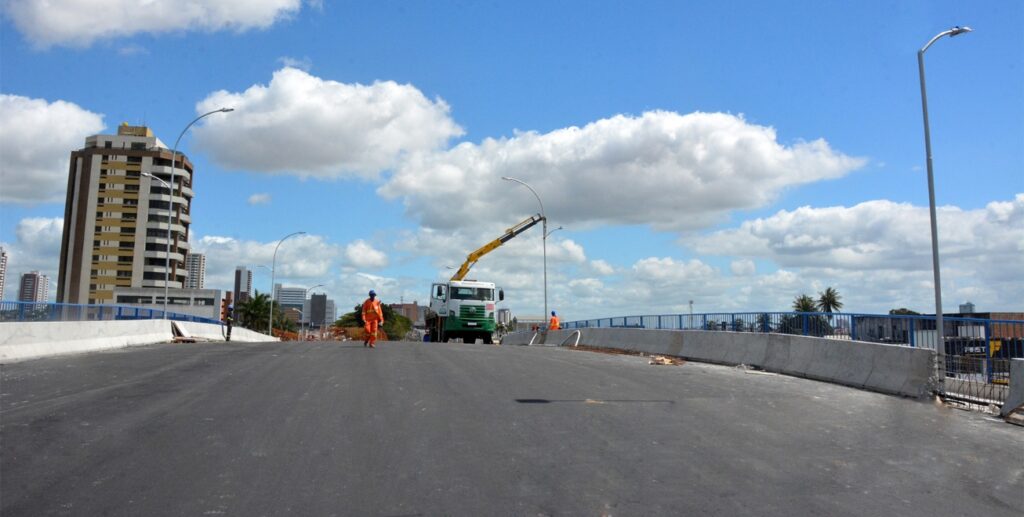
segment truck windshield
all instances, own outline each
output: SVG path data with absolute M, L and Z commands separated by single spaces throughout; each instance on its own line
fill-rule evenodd
M 494 299 L 494 290 L 490 288 L 458 287 L 453 287 L 451 298 L 456 299 L 470 300 L 491 301 Z

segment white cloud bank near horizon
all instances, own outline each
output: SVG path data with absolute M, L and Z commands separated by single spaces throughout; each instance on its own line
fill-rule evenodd
M 264 29 L 297 13 L 302 7 L 302 0 L 147 0 L 143 2 L 136 0 L 105 0 L 101 2 L 90 2 L 78 0 L 7 0 L 3 5 L 3 11 L 31 44 L 39 48 L 57 46 L 86 47 L 99 40 L 105 40 L 145 33 L 155 34 L 182 31 L 214 31 L 229 30 L 239 32 L 256 29 Z M 315 7 L 321 3 L 317 1 L 305 3 Z

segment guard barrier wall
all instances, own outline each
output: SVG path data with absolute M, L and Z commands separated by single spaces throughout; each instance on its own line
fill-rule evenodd
M 175 337 L 170 320 L 122 320 L 111 321 L 8 322 L 3 325 L 4 332 L 0 337 L 0 363 L 57 355 L 85 352 L 167 342 Z M 191 336 L 204 340 L 223 341 L 219 325 L 193 322 L 172 322 L 184 327 Z M 277 339 L 245 329 L 234 329 L 232 339 L 238 341 L 276 341 Z
M 561 345 L 567 341 L 575 342 L 574 332 L 580 332 L 580 345 L 682 357 L 696 361 L 730 365 L 745 364 L 773 372 L 825 381 L 880 392 L 918 398 L 932 392 L 935 352 L 925 349 L 852 341 L 843 341 L 794 335 L 774 334 L 609 328 L 585 328 L 573 330 L 538 332 L 533 344 Z M 501 344 L 527 344 L 535 333 L 528 332 L 507 335 Z

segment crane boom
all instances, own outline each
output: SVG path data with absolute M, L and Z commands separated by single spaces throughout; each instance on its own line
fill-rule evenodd
M 503 235 L 479 248 L 469 254 L 464 262 L 455 274 L 451 277 L 451 281 L 460 281 L 467 275 L 471 267 L 482 257 L 500 246 L 543 220 L 543 218 L 540 214 L 536 214 L 506 230 Z

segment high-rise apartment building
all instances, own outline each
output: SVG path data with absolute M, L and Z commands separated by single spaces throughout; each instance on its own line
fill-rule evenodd
M 171 152 L 147 127 L 122 124 L 115 135 L 95 135 L 86 138 L 84 147 L 71 153 L 57 288 L 57 301 L 69 303 L 113 303 L 115 288 L 164 288 L 166 274 L 170 290 L 183 288 L 189 275 L 183 263 L 188 250 L 193 171 L 192 163 L 180 152 L 175 157 L 177 167 L 172 169 Z M 159 181 L 143 174 L 150 174 L 171 185 L 170 191 Z
M 205 276 L 206 262 L 204 254 L 194 253 L 187 253 L 185 263 L 188 274 L 185 285 L 189 289 L 204 289 L 205 281 Z
M 22 274 L 21 278 L 18 301 L 23 302 L 46 302 L 48 297 L 49 278 L 38 271 L 31 272 Z
M 4 299 L 3 298 L 6 277 L 7 265 L 7 255 L 5 250 L 0 246 L 0 300 Z
M 234 302 L 243 302 L 252 297 L 252 290 L 253 272 L 244 266 L 237 266 L 235 271 L 233 295 Z

